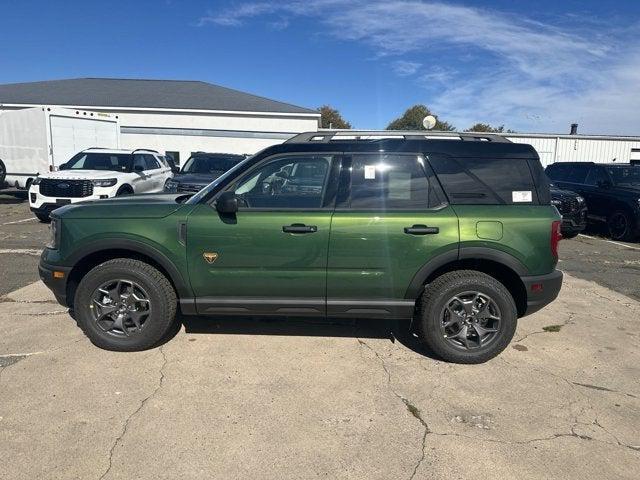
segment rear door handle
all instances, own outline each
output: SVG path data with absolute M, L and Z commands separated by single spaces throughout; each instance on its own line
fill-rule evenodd
M 439 234 L 439 227 L 431 227 L 424 225 L 414 225 L 411 227 L 404 227 L 404 233 L 407 234 L 414 235 L 418 235 Z
M 308 226 L 303 224 L 295 223 L 294 224 L 287 226 L 282 227 L 283 232 L 288 233 L 296 233 L 300 234 L 309 233 L 315 233 L 317 230 L 317 226 Z

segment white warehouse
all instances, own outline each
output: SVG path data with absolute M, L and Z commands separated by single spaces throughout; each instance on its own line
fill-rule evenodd
M 14 110 L 39 106 L 58 107 L 108 113 L 118 116 L 121 135 L 120 143 L 122 148 L 149 148 L 171 155 L 178 163 L 183 162 L 195 151 L 238 153 L 252 153 L 273 144 L 282 142 L 296 133 L 317 130 L 320 116 L 317 111 L 198 81 L 153 80 L 82 78 L 0 85 L 0 110 Z
M 631 160 L 640 159 L 640 137 L 582 135 L 574 134 L 564 135 L 542 134 L 509 134 L 503 135 L 513 142 L 530 144 L 537 150 L 544 167 L 554 162 L 571 161 L 584 161 L 600 163 L 627 163 Z

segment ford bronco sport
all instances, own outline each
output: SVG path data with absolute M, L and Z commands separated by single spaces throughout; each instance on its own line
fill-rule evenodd
M 501 137 L 474 133 L 444 134 L 425 132 L 322 132 L 304 133 L 244 160 L 193 196 L 174 194 L 123 197 L 61 207 L 52 214 L 51 239 L 40 260 L 40 275 L 62 305 L 70 307 L 84 332 L 99 347 L 127 352 L 157 346 L 174 323 L 177 307 L 183 315 L 265 315 L 413 319 L 412 328 L 431 351 L 450 362 L 479 363 L 498 355 L 512 339 L 518 318 L 540 309 L 558 296 L 563 276 L 556 268 L 561 216 L 550 203 L 549 185 L 535 150 L 529 145 L 511 143 Z

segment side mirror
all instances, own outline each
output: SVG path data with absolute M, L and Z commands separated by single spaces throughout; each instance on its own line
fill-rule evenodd
M 179 174 L 180 172 L 180 168 L 176 166 L 172 166 L 174 167 L 171 167 L 171 172 L 174 174 Z
M 67 163 L 63 163 L 58 166 L 58 170 L 65 170 L 67 166 Z
M 238 199 L 235 192 L 223 192 L 216 201 L 216 210 L 220 213 L 227 214 L 236 213 L 238 210 Z
M 135 173 L 136 172 L 141 173 L 144 171 L 144 167 L 141 165 L 135 165 L 133 169 Z

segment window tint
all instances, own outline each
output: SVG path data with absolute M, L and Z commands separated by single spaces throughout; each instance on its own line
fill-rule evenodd
M 136 169 L 136 167 L 140 167 L 143 169 L 141 170 L 146 170 L 146 163 L 142 154 L 136 154 L 134 155 L 133 156 L 133 169 Z
M 583 184 L 585 181 L 591 167 L 591 164 L 586 164 L 573 163 L 567 175 L 565 180 L 566 182 Z
M 183 173 L 212 174 L 220 175 L 230 169 L 245 158 L 244 156 L 236 155 L 205 155 L 199 154 L 188 159 L 183 168 Z
M 564 181 L 569 177 L 571 169 L 571 164 L 555 163 L 546 168 L 546 172 L 548 176 L 551 180 L 560 181 Z
M 423 157 L 419 155 L 403 155 L 357 154 L 345 159 L 343 165 L 343 171 L 348 170 L 350 174 L 350 195 L 345 198 L 339 196 L 338 207 L 357 209 L 424 209 L 442 203 L 437 193 L 437 187 L 431 188 L 426 172 L 431 169 L 426 165 Z
M 131 164 L 131 155 L 127 154 L 93 153 L 79 153 L 66 163 L 65 170 L 74 169 L 97 170 L 128 171 Z
M 522 159 L 462 158 L 455 158 L 445 155 L 429 155 L 429 159 L 451 203 L 456 204 L 539 204 L 537 192 L 527 161 Z
M 241 207 L 248 208 L 290 208 L 305 209 L 322 208 L 332 156 L 308 155 L 282 157 L 272 160 L 250 173 L 235 185 L 235 191 L 238 196 Z
M 146 167 L 145 170 L 150 170 L 159 169 L 161 168 L 159 163 L 155 157 L 152 155 L 146 154 L 144 155 Z
M 640 185 L 640 167 L 633 165 L 631 166 L 612 166 L 605 168 L 611 176 L 615 185 L 631 185 L 636 186 Z
M 171 159 L 173 161 L 173 165 L 177 166 L 180 165 L 180 152 L 176 151 L 166 151 L 165 153 L 167 157 Z
M 586 185 L 596 186 L 603 182 L 605 182 L 609 180 L 607 175 L 603 168 L 599 167 L 591 167 L 585 181 Z

